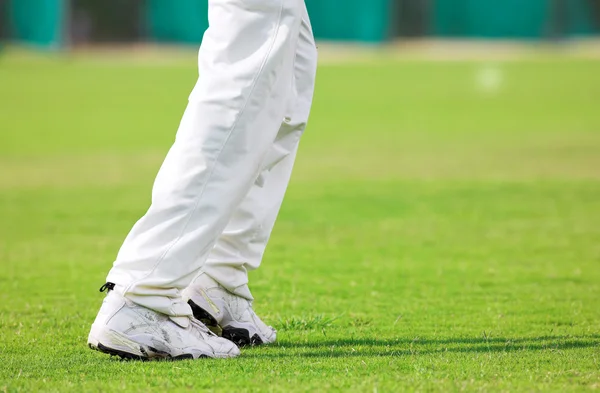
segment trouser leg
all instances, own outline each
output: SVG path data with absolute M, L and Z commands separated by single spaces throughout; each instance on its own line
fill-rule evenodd
M 209 25 L 199 52 L 199 79 L 191 95 L 174 143 L 161 168 L 154 184 L 151 206 L 145 216 L 137 222 L 124 242 L 108 278 L 124 296 L 141 305 L 172 316 L 192 315 L 189 306 L 181 300 L 180 291 L 188 285 L 202 266 L 233 213 L 248 193 L 276 137 L 287 108 L 286 103 L 292 88 L 293 66 L 304 4 L 302 0 L 209 0 Z
M 287 111 L 276 140 L 269 151 L 262 165 L 260 175 L 254 183 L 248 194 L 233 215 L 225 230 L 218 240 L 202 270 L 230 291 L 246 298 L 252 299 L 248 286 L 248 271 L 259 267 L 268 241 L 273 228 L 289 182 L 300 138 L 307 124 L 312 102 L 316 75 L 317 52 L 308 14 L 305 8 L 296 52 L 294 70 L 294 87 L 287 103 Z

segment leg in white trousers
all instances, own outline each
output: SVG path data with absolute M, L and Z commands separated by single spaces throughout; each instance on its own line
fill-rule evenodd
M 288 185 L 295 159 L 299 140 L 305 129 L 308 120 L 313 98 L 317 60 L 316 48 L 308 14 L 304 12 L 295 58 L 293 91 L 288 100 L 287 111 L 276 140 L 270 149 L 262 166 L 260 174 L 246 197 L 234 213 L 224 232 L 222 233 L 202 270 L 231 292 L 251 300 L 252 296 L 248 287 L 248 272 L 259 267 Z
M 124 242 L 107 280 L 116 284 L 115 290 L 140 305 L 171 316 L 191 316 L 191 309 L 181 298 L 181 292 L 200 270 L 212 251 L 213 273 L 221 267 L 245 271 L 244 264 L 256 267 L 260 258 L 256 257 L 233 263 L 223 250 L 235 243 L 231 238 L 252 239 L 240 247 L 240 255 L 263 255 L 256 244 L 265 246 L 287 184 L 299 136 L 305 122 L 299 114 L 310 107 L 308 95 L 300 96 L 301 80 L 313 80 L 313 63 L 304 70 L 312 75 L 300 78 L 294 72 L 295 53 L 305 51 L 307 58 L 315 61 L 314 47 L 308 51 L 306 30 L 300 33 L 303 18 L 308 21 L 303 0 L 209 0 L 209 28 L 206 33 L 199 54 L 200 77 L 191 95 L 175 141 L 160 170 L 154 185 L 151 206 L 145 216 L 137 222 Z M 230 278 L 218 278 L 229 288 L 243 287 L 244 276 L 232 274 Z M 268 183 L 279 199 L 270 194 L 268 201 L 261 199 Z M 220 235 L 219 246 L 214 247 Z

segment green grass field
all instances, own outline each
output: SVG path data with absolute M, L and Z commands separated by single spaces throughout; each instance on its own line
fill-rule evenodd
M 304 139 L 294 177 L 262 268 L 250 276 L 258 312 L 279 330 L 279 342 L 271 347 L 245 349 L 240 359 L 150 363 L 122 362 L 86 348 L 87 332 L 103 297 L 98 290 L 127 231 L 148 207 L 152 179 L 169 147 L 196 76 L 194 57 L 159 62 L 122 56 L 40 58 L 9 53 L 0 59 L 0 391 L 318 391 L 333 390 L 375 392 L 412 391 L 562 391 L 600 389 L 600 61 L 548 54 L 498 62 L 399 60 L 380 55 L 362 62 L 322 63 L 312 121 Z

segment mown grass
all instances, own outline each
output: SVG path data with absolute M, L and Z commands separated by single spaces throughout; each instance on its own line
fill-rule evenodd
M 475 61 L 405 61 L 388 59 L 321 65 L 313 118 L 302 145 L 295 174 L 262 268 L 251 276 L 257 311 L 279 329 L 279 342 L 272 347 L 247 349 L 236 360 L 165 363 L 120 362 L 87 349 L 85 339 L 102 297 L 97 291 L 126 232 L 148 206 L 152 179 L 172 139 L 196 74 L 194 63 L 181 60 L 151 64 L 115 58 L 99 60 L 58 58 L 38 59 L 8 54 L 0 64 L 0 391 L 111 391 L 118 390 L 311 391 L 328 390 L 385 391 L 475 390 L 484 391 L 568 391 L 600 388 L 600 79 L 598 61 L 549 56 L 489 64 Z

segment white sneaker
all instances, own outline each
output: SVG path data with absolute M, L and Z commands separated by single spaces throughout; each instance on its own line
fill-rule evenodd
M 214 335 L 208 328 L 192 318 L 183 317 L 173 318 L 135 304 L 113 291 L 109 290 L 89 334 L 88 341 L 90 348 L 126 359 L 146 360 L 165 359 L 177 360 L 186 359 L 196 359 L 205 357 L 216 358 L 231 358 L 239 355 L 240 351 L 232 342 Z
M 276 330 L 262 322 L 253 309 L 250 301 L 228 291 L 206 274 L 202 273 L 192 284 L 181 293 L 183 297 L 192 308 L 194 316 L 213 330 L 221 330 L 222 337 L 232 341 L 239 346 L 267 344 L 275 342 L 276 338 Z

